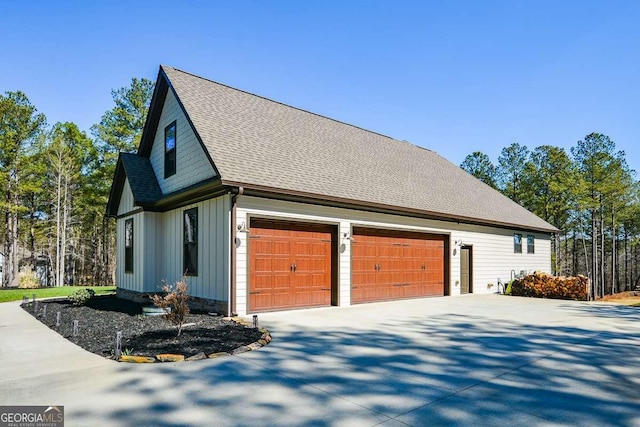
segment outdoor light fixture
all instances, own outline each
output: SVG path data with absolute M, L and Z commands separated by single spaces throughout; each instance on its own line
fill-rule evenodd
M 343 235 L 343 239 L 348 240 L 352 240 L 352 236 L 350 232 L 344 232 Z
M 237 228 L 238 232 L 246 233 L 250 231 L 249 230 L 247 227 L 245 222 L 243 220 L 243 222 L 237 225 Z

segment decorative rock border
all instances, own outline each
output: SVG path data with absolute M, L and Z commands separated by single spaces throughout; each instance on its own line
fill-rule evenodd
M 154 363 L 159 362 L 163 363 L 172 362 L 180 362 L 200 360 L 209 358 L 211 359 L 241 354 L 249 351 L 253 351 L 267 345 L 272 339 L 270 331 L 263 327 L 257 327 L 262 334 L 260 339 L 253 343 L 239 347 L 228 352 L 218 352 L 207 354 L 203 352 L 187 357 L 181 354 L 159 354 L 154 357 L 146 356 L 123 355 L 116 361 L 130 363 Z M 253 327 L 253 323 L 244 319 L 235 317 L 227 319 L 248 327 Z

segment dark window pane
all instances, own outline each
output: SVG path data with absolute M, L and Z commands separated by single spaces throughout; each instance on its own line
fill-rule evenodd
M 133 251 L 134 241 L 133 218 L 125 220 L 125 273 L 133 273 Z
M 198 213 L 197 208 L 184 211 L 183 238 L 183 271 L 186 275 L 197 276 L 198 262 L 198 223 Z
M 166 178 L 175 174 L 176 172 L 176 151 L 174 150 L 165 154 L 165 178 Z
M 176 140 L 175 123 L 167 127 L 167 128 L 165 132 L 165 150 L 168 151 L 175 149 L 176 144 Z
M 520 234 L 514 234 L 514 253 L 522 253 L 522 235 Z
M 125 247 L 132 247 L 133 245 L 133 219 L 127 219 L 125 222 Z
M 527 253 L 531 253 L 531 254 L 535 253 L 535 236 L 531 235 L 528 235 L 527 238 Z
M 192 209 L 184 212 L 184 243 L 193 243 L 197 241 L 197 211 Z
M 176 130 L 176 123 L 175 121 L 169 125 L 165 129 L 165 178 L 168 178 L 176 173 L 176 147 L 177 143 Z
M 192 243 L 194 244 L 189 244 L 185 245 L 184 256 L 184 273 L 188 276 L 197 276 L 197 264 L 198 252 L 197 243 Z

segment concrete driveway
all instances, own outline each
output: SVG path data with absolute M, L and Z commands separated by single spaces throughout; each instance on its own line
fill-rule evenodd
M 38 323 L 13 303 L 0 304 L 0 404 L 65 405 L 66 426 L 83 426 L 276 425 L 381 425 L 385 426 L 468 425 L 640 425 L 640 308 L 511 297 L 471 295 L 290 312 L 260 314 L 260 323 L 271 330 L 274 340 L 268 347 L 238 356 L 186 363 L 145 365 L 119 364 L 85 352 Z

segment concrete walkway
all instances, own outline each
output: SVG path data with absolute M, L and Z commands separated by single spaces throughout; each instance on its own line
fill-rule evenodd
M 0 404 L 65 405 L 66 426 L 203 425 L 211 426 L 304 425 L 424 426 L 429 425 L 599 425 L 640 426 L 640 308 L 498 296 L 476 296 L 472 295 L 259 315 L 260 324 L 271 330 L 274 340 L 267 348 L 233 357 L 185 363 L 144 365 L 119 364 L 81 350 L 24 313 L 16 303 L 0 304 Z

